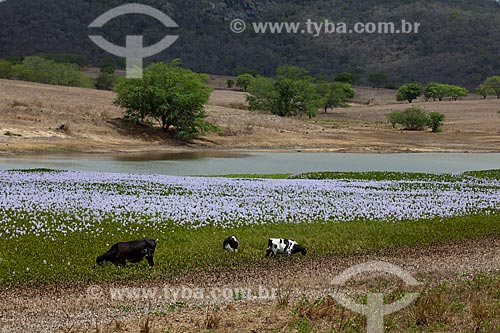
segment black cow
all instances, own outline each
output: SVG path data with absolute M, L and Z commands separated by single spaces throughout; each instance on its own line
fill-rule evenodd
M 149 238 L 145 238 L 143 239 L 126 242 L 115 243 L 108 251 L 96 259 L 97 264 L 102 266 L 106 263 L 111 263 L 117 266 L 118 265 L 125 266 L 127 262 L 136 263 L 141 261 L 146 258 L 150 267 L 154 266 L 153 258 L 156 246 L 156 240 Z

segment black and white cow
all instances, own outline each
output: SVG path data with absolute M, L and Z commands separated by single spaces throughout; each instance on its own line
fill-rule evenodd
M 270 256 L 274 256 L 279 253 L 280 254 L 286 254 L 290 256 L 299 252 L 303 255 L 306 255 L 307 251 L 306 249 L 293 240 L 288 239 L 276 238 L 270 238 L 268 241 L 268 247 L 266 253 L 266 257 Z
M 143 239 L 126 242 L 115 243 L 108 251 L 96 259 L 97 264 L 102 265 L 109 263 L 117 265 L 125 266 L 127 262 L 136 263 L 141 261 L 146 258 L 150 267 L 154 266 L 154 262 L 153 258 L 156 246 L 156 240 L 149 238 L 143 238 Z
M 239 242 L 235 236 L 228 236 L 230 237 L 226 237 L 223 242 L 223 249 L 229 251 L 234 252 L 238 252 Z

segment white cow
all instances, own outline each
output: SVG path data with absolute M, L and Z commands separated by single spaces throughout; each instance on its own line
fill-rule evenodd
M 268 247 L 266 253 L 266 257 L 270 256 L 268 255 L 274 256 L 279 253 L 284 254 L 290 255 L 295 254 L 299 252 L 303 255 L 306 255 L 307 251 L 306 249 L 293 240 L 288 239 L 276 238 L 270 238 L 268 241 Z

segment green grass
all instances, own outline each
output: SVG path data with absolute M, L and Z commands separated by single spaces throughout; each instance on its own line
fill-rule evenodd
M 158 239 L 154 268 L 148 268 L 146 262 L 138 264 L 129 264 L 125 268 L 110 266 L 100 267 L 95 264 L 95 258 L 109 249 L 112 244 L 118 241 L 130 240 L 130 235 L 116 232 L 117 225 L 109 225 L 107 230 L 96 237 L 89 233 L 73 233 L 66 236 L 57 236 L 53 241 L 31 236 L 21 236 L 15 239 L 3 240 L 0 250 L 0 285 L 46 284 L 65 282 L 92 282 L 126 280 L 154 280 L 200 270 L 212 267 L 240 266 L 264 264 L 270 260 L 307 260 L 312 257 L 364 253 L 394 247 L 402 247 L 431 244 L 476 237 L 500 234 L 500 214 L 482 215 L 391 223 L 378 221 L 367 222 L 361 221 L 335 223 L 289 224 L 278 224 L 246 226 L 232 229 L 209 227 L 194 229 L 172 226 L 172 232 L 165 234 L 143 226 L 137 231 L 137 235 L 145 235 Z M 298 255 L 290 259 L 285 256 L 275 259 L 264 258 L 268 237 L 286 237 L 294 239 L 308 248 L 308 257 L 302 257 Z M 240 251 L 235 254 L 222 251 L 222 239 L 232 233 L 240 239 Z

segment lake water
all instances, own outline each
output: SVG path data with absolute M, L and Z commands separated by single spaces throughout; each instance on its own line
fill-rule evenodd
M 53 154 L 4 156 L 0 158 L 0 169 L 48 168 L 52 169 L 128 173 L 182 175 L 220 175 L 242 173 L 266 174 L 271 173 L 295 173 L 311 171 L 393 171 L 443 173 L 455 173 L 472 170 L 500 169 L 500 153 L 487 153 L 483 154 L 473 153 L 431 153 L 395 154 L 316 153 L 296 152 L 287 153 L 271 152 L 217 152 L 154 153 L 136 154 Z

